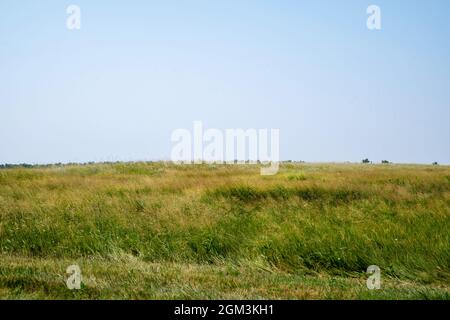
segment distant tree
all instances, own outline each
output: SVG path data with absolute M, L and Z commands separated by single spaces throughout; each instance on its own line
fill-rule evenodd
M 0 165 L 0 168 L 3 169 L 21 168 L 31 168 L 35 167 L 35 165 L 24 163 L 20 163 L 22 164 L 4 164 Z
M 431 164 L 437 166 L 438 164 L 438 162 L 434 162 Z
M 382 160 L 381 163 L 384 164 L 388 164 L 391 163 L 387 160 Z
M 365 164 L 370 163 L 370 160 L 366 158 L 367 159 L 363 159 L 362 162 L 363 163 Z

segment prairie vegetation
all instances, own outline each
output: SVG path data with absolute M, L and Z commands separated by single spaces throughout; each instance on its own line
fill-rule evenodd
M 443 166 L 348 164 L 326 164 L 284 163 L 276 176 L 259 176 L 259 167 L 247 165 L 176 165 L 164 163 L 118 163 L 114 164 L 65 165 L 25 168 L 6 168 L 0 170 L 0 298 L 83 299 L 223 298 L 228 299 L 450 299 L 450 167 Z M 78 263 L 83 273 L 82 290 L 69 291 L 65 284 L 67 266 Z M 371 264 L 381 267 L 382 286 L 380 290 L 367 290 L 365 269 Z

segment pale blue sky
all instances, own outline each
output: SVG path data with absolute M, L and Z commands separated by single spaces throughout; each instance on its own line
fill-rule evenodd
M 37 163 L 169 159 L 173 144 L 170 140 L 171 132 L 178 128 L 192 129 L 193 120 L 202 120 L 206 128 L 280 128 L 280 151 L 282 159 L 313 161 L 359 161 L 366 157 L 377 162 L 383 159 L 399 162 L 430 163 L 434 161 L 450 164 L 450 125 L 450 1 L 353 0 L 339 1 L 238 0 L 208 1 L 124 1 L 76 0 L 70 1 L 0 0 L 0 163 Z M 371 31 L 366 28 L 366 9 L 371 3 L 380 6 L 382 14 L 382 31 Z M 81 31 L 69 31 L 66 27 L 66 9 L 71 3 L 81 6 Z

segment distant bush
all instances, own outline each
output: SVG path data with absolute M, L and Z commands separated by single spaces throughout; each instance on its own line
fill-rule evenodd
M 391 163 L 387 160 L 382 160 L 381 163 L 384 164 L 388 164 Z
M 4 169 L 21 168 L 32 168 L 36 166 L 30 164 L 24 163 L 20 164 L 0 164 L 0 169 Z
M 439 162 L 433 162 L 432 165 L 436 165 L 437 167 L 438 163 Z
M 370 160 L 366 158 L 367 159 L 363 159 L 362 162 L 363 163 L 365 164 L 370 163 Z

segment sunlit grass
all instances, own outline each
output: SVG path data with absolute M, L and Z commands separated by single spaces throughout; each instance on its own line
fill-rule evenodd
M 9 298 L 344 298 L 448 298 L 450 287 L 450 168 L 443 166 L 318 164 L 284 164 L 276 176 L 259 176 L 259 167 L 247 165 L 175 165 L 164 163 L 119 163 L 4 169 L 0 170 L 0 297 Z M 96 282 L 87 283 L 79 293 L 70 292 L 64 285 L 65 267 L 73 263 L 79 263 L 84 273 L 96 278 Z M 365 269 L 374 263 L 382 269 L 383 288 L 372 292 L 365 287 Z

